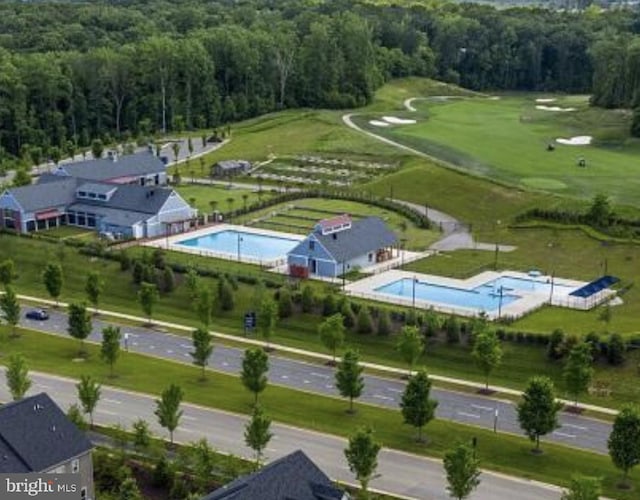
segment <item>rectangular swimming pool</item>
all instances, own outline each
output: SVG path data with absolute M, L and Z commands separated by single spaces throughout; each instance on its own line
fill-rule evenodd
M 477 309 L 488 312 L 497 311 L 500 306 L 500 291 L 492 287 L 483 285 L 471 290 L 434 284 L 422 281 L 416 279 L 415 286 L 415 299 L 454 306 Z M 414 283 L 412 278 L 404 278 L 375 289 L 376 292 L 399 296 L 405 298 L 413 299 L 414 294 Z M 501 306 L 503 307 L 519 299 L 518 295 L 503 289 Z
M 299 240 L 263 234 L 228 229 L 192 238 L 175 242 L 175 244 L 180 246 L 211 251 L 224 254 L 241 259 L 247 257 L 258 260 L 268 261 L 282 258 L 299 243 Z

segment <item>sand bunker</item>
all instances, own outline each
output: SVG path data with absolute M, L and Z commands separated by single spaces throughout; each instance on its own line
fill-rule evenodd
M 542 104 L 547 103 L 551 103 L 556 101 L 558 99 L 552 98 L 539 98 L 535 100 L 536 103 L 540 103 Z
M 563 138 L 557 138 L 555 142 L 566 145 L 578 146 L 587 145 L 591 144 L 592 136 L 578 136 L 567 139 Z
M 384 115 L 383 120 L 391 124 L 399 124 L 397 125 L 406 124 L 413 124 L 417 123 L 416 120 L 410 119 L 404 119 L 396 117 L 390 116 L 385 116 Z
M 388 127 L 389 125 L 389 123 L 383 121 L 375 120 L 371 120 L 368 122 L 372 125 L 379 127 Z
M 537 105 L 535 109 L 547 111 L 563 112 L 576 111 L 576 108 L 564 108 L 556 106 L 552 106 L 552 107 L 544 105 Z

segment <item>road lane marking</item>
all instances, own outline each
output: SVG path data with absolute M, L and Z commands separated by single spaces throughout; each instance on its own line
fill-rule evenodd
M 376 394 L 374 394 L 373 397 L 376 398 L 380 399 L 385 400 L 393 401 L 394 399 L 394 398 L 387 396 Z
M 394 388 L 388 387 L 386 389 L 391 392 L 398 393 L 404 392 L 402 390 Z
M 104 398 L 102 401 L 113 404 L 121 404 L 121 401 L 115 400 Z
M 493 411 L 496 409 L 491 407 L 474 404 L 471 404 L 470 406 L 477 409 L 488 411 Z
M 333 389 L 334 387 L 334 385 L 330 384 L 326 384 L 326 386 L 325 387 L 329 389 Z
M 107 414 L 108 415 L 116 416 L 119 414 L 108 410 L 100 409 L 95 410 L 99 413 Z
M 149 348 L 151 349 L 155 349 L 155 346 L 154 345 L 150 345 Z
M 561 425 L 562 428 L 566 427 L 585 431 L 589 429 L 587 427 L 571 424 L 566 423 Z
M 192 430 L 184 428 L 178 428 L 177 431 L 182 432 L 195 434 L 199 432 Z
M 47 385 L 39 383 L 36 383 L 37 386 L 44 389 L 51 389 L 51 387 Z
M 329 375 L 319 373 L 315 372 L 310 372 L 310 375 L 313 376 L 322 378 L 326 379 L 330 378 Z
M 168 354 L 173 354 L 174 351 L 169 349 L 167 349 L 166 352 Z
M 459 411 L 458 411 L 457 414 L 462 416 L 479 419 L 482 416 L 475 414 L 470 413 Z
M 554 431 L 553 434 L 559 436 L 563 437 L 572 438 L 570 439 L 576 438 L 576 435 L 564 433 L 559 431 Z
M 282 374 L 281 379 L 288 379 L 288 376 L 287 375 L 283 375 Z
M 222 366 L 229 366 L 229 363 L 225 361 L 223 361 L 222 364 Z
M 196 421 L 199 420 L 195 417 L 190 416 L 186 415 L 184 415 L 181 417 L 185 420 L 194 421 Z
M 310 381 L 305 379 L 304 381 L 303 379 L 303 383 L 306 384 L 310 384 Z
M 193 346 L 185 344 L 180 344 L 180 347 L 187 349 L 189 349 Z

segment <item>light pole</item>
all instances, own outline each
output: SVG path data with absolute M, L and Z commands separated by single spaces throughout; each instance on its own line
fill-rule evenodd
M 243 240 L 240 234 L 241 233 L 237 233 L 237 260 L 240 261 L 241 259 L 241 251 L 240 244 Z
M 493 427 L 494 433 L 497 433 L 497 426 L 498 422 L 499 410 L 496 402 L 496 405 L 494 413 L 494 423 Z
M 550 288 L 549 305 L 552 305 L 553 294 L 554 290 L 554 286 L 555 270 L 553 270 L 551 276 Z
M 412 279 L 412 308 L 415 314 L 415 294 L 416 284 L 418 281 L 416 277 L 414 276 Z
M 495 232 L 495 236 L 496 240 L 495 247 L 494 266 L 494 270 L 497 270 L 498 262 L 499 247 L 498 240 L 498 231 L 501 223 L 501 219 L 496 221 Z
M 497 319 L 500 319 L 501 315 L 502 302 L 503 298 L 503 286 L 501 285 L 498 290 L 499 294 L 499 302 L 498 315 Z

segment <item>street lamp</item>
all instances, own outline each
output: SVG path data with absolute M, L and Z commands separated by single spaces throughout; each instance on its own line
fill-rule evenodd
M 504 288 L 501 284 L 498 290 L 499 294 L 499 302 L 498 315 L 497 319 L 500 319 L 501 315 L 501 307 L 502 309 L 503 294 Z
M 498 262 L 499 245 L 498 242 L 498 230 L 500 226 L 501 222 L 501 220 L 497 220 L 496 222 L 495 231 L 495 236 L 496 240 L 495 247 L 494 266 L 494 270 L 497 270 Z
M 412 308 L 415 313 L 415 296 L 416 284 L 418 281 L 416 277 L 414 276 L 412 279 Z
M 549 305 L 552 305 L 553 294 L 554 290 L 554 286 L 555 270 L 553 270 L 551 275 L 550 288 Z
M 243 240 L 243 239 L 240 234 L 241 233 L 237 233 L 237 260 L 240 261 L 241 259 L 241 253 L 240 244 Z

